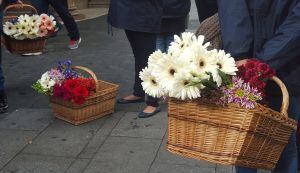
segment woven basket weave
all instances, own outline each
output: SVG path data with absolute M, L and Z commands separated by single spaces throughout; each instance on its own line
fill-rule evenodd
M 233 104 L 225 107 L 219 106 L 209 103 L 204 103 L 199 100 L 189 101 L 182 101 L 170 98 L 168 108 L 169 112 L 168 125 L 168 141 L 167 148 L 170 152 L 195 159 L 207 161 L 220 164 L 233 165 L 262 169 L 274 169 L 286 144 L 287 144 L 291 134 L 296 128 L 296 121 L 288 118 L 287 112 L 289 104 L 289 95 L 287 89 L 280 79 L 273 77 L 272 80 L 276 82 L 281 88 L 283 95 L 283 102 L 281 112 L 277 112 L 262 105 L 258 104 L 256 108 L 252 110 L 241 108 Z M 206 41 L 213 41 L 213 48 L 221 48 L 220 32 L 217 15 L 214 15 L 201 25 L 197 33 L 199 35 L 209 35 Z
M 14 54 L 26 54 L 43 52 L 44 48 L 45 47 L 47 38 L 45 37 L 33 39 L 31 39 L 17 40 L 8 36 L 4 34 L 3 35 L 4 40 L 3 40 L 5 47 L 6 45 L 7 50 Z M 4 12 L 4 21 L 15 19 L 20 12 L 33 14 L 37 14 L 36 10 L 33 6 L 24 4 L 22 5 L 11 5 L 5 8 L 3 12 Z M 19 10 L 19 12 L 18 13 L 13 11 L 14 10 Z M 9 12 L 10 10 L 14 12 Z
M 97 79 L 96 75 L 89 69 L 84 67 L 79 66 L 75 66 L 74 69 L 78 69 L 82 70 L 86 72 L 92 76 L 96 83 L 96 93 L 89 97 L 84 104 L 81 105 L 67 101 L 63 100 L 62 98 L 54 97 L 50 97 L 50 100 L 54 114 L 58 118 L 68 122 L 74 125 L 78 125 L 97 119 L 114 112 L 116 99 L 117 94 L 119 86 L 115 84 L 110 83 Z
M 202 103 L 199 101 L 181 101 L 174 99 L 169 100 L 169 126 L 168 130 L 169 134 L 167 147 L 169 151 L 184 156 L 216 163 L 221 164 L 235 165 L 253 168 L 264 169 L 274 169 L 286 144 L 287 144 L 291 134 L 296 128 L 297 123 L 293 120 L 288 118 L 287 111 L 289 102 L 288 94 L 284 85 L 278 78 L 274 77 L 273 80 L 281 85 L 284 95 L 284 99 L 281 113 L 277 112 L 262 105 L 258 104 L 255 110 L 248 110 L 234 105 L 230 105 L 226 107 L 218 106 L 212 104 Z

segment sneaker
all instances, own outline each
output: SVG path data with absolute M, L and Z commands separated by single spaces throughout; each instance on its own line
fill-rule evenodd
M 81 43 L 81 38 L 78 39 L 80 40 L 74 41 L 76 40 L 71 40 L 69 44 L 69 49 L 73 50 L 78 48 L 80 43 Z
M 42 52 L 38 52 L 34 53 L 27 53 L 21 55 L 23 56 L 35 56 L 42 55 L 44 53 Z
M 1 91 L 0 94 L 0 113 L 4 113 L 8 110 L 8 106 L 7 97 L 4 91 Z

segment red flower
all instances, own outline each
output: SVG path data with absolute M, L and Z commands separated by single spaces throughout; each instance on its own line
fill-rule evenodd
M 55 85 L 54 88 L 53 92 L 53 96 L 58 97 L 62 97 L 64 100 L 71 101 L 78 104 L 83 104 L 89 96 L 91 93 L 95 92 L 96 88 L 96 86 L 94 80 L 89 78 L 78 78 L 76 79 L 69 79 L 62 83 L 62 85 Z
M 245 65 L 245 68 L 248 70 L 257 68 L 256 67 L 257 63 L 253 61 L 248 61 Z
M 250 70 L 247 69 L 244 75 L 245 82 L 246 81 L 250 81 L 250 79 L 254 78 L 258 78 L 258 74 L 256 70 L 254 69 L 248 69 Z
M 270 68 L 269 65 L 266 64 L 257 59 L 251 59 L 247 61 L 246 64 L 240 67 L 239 66 L 239 71 L 238 75 L 243 79 L 250 84 L 251 87 L 254 87 L 258 89 L 262 94 L 264 97 L 264 89 L 266 86 L 266 81 L 271 78 L 275 75 L 275 71 Z
M 68 91 L 73 91 L 71 90 L 75 89 L 78 84 L 78 81 L 74 79 L 69 79 L 65 81 L 63 85 Z

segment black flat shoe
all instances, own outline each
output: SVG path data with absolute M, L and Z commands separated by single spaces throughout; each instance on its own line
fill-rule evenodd
M 151 113 L 147 113 L 143 112 L 143 111 L 138 114 L 138 117 L 141 118 L 148 118 L 155 115 L 161 111 L 160 107 L 156 107 L 155 111 Z
M 121 98 L 117 100 L 117 103 L 120 104 L 125 104 L 136 103 L 140 103 L 145 101 L 145 99 L 143 98 L 132 100 L 127 100 L 123 98 Z

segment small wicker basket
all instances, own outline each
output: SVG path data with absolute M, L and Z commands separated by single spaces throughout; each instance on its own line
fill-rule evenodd
M 95 80 L 96 86 L 96 93 L 88 98 L 85 103 L 81 105 L 67 101 L 63 100 L 62 98 L 54 97 L 50 97 L 50 100 L 54 114 L 57 118 L 68 122 L 74 125 L 78 125 L 97 119 L 114 112 L 117 93 L 119 88 L 119 86 L 115 84 L 110 83 L 97 79 L 96 75 L 89 69 L 85 67 L 78 66 L 74 66 L 73 68 L 82 70 L 86 72 Z
M 297 127 L 296 121 L 288 118 L 287 112 L 289 104 L 289 96 L 286 87 L 276 76 L 272 79 L 281 87 L 283 94 L 283 101 L 281 113 L 277 112 L 262 105 L 258 104 L 256 108 L 252 110 L 241 108 L 235 105 L 229 105 L 226 107 L 218 106 L 213 104 L 201 103 L 201 101 L 181 101 L 174 99 L 169 100 L 169 112 L 168 143 L 167 147 L 170 152 L 184 156 L 216 163 L 221 164 L 235 165 L 253 168 L 264 169 L 274 169 L 286 144 L 287 144 L 291 134 Z
M 31 39 L 17 40 L 8 36 L 4 34 L 3 35 L 4 40 L 3 40 L 5 47 L 6 45 L 7 50 L 14 54 L 28 54 L 44 52 L 43 51 L 46 44 L 47 37 L 43 37 L 34 39 Z M 21 11 L 26 14 L 28 13 L 31 14 L 37 14 L 37 11 L 33 6 L 24 4 L 20 5 L 18 4 L 14 4 L 16 5 L 11 5 L 6 7 L 3 12 L 4 14 L 4 21 L 12 20 L 13 19 L 17 17 L 17 16 Z M 15 12 L 12 11 L 16 9 L 21 10 L 19 13 Z M 11 11 L 13 12 L 8 12 Z

